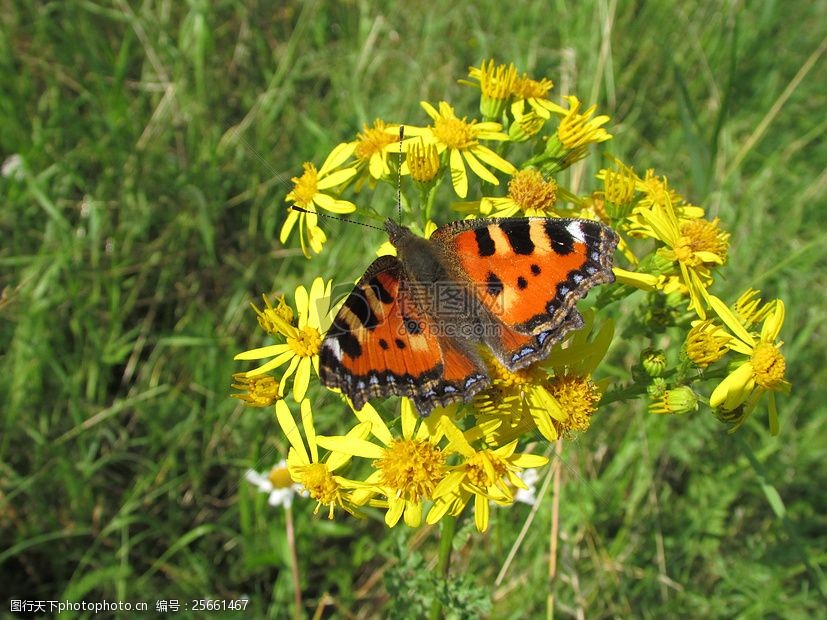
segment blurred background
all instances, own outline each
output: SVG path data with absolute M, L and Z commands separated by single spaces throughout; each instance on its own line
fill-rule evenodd
M 476 116 L 476 92 L 456 82 L 487 57 L 555 82 L 553 100 L 572 93 L 610 116 L 614 139 L 601 147 L 642 172 L 651 167 L 733 233 L 730 261 L 718 290 L 729 300 L 750 286 L 787 302 L 784 351 L 794 391 L 780 401 L 781 434 L 769 437 L 764 407 L 734 436 L 705 410 L 684 418 L 649 416 L 644 402 L 602 407 L 590 431 L 565 447 L 556 580 L 549 582 L 550 495 L 546 497 L 508 571 L 495 579 L 531 507 L 498 511 L 485 536 L 461 529 L 451 569 L 470 583 L 458 595 L 489 601 L 492 618 L 543 615 L 551 591 L 560 617 L 693 616 L 802 617 L 825 605 L 825 367 L 824 362 L 827 231 L 824 62 L 827 4 L 815 2 L 617 1 L 436 3 L 73 0 L 33 2 L 0 1 L 0 365 L 0 616 L 11 598 L 137 601 L 250 598 L 244 617 L 293 617 L 295 608 L 284 512 L 242 479 L 246 468 L 267 469 L 287 452 L 271 410 L 246 409 L 228 397 L 236 352 L 264 344 L 249 305 L 263 294 L 289 293 L 318 274 L 348 282 L 357 279 L 382 235 L 334 222 L 323 223 L 330 241 L 321 256 L 307 262 L 294 242 L 278 243 L 290 178 L 376 119 L 427 125 L 418 101 L 450 100 L 462 115 Z M 363 520 L 313 515 L 314 504 L 298 499 L 293 508 L 303 616 L 366 617 L 381 615 L 393 597 L 416 611 L 417 580 L 432 569 L 437 530 L 387 530 L 379 515 Z M 573 172 L 587 188 L 606 159 L 596 154 Z M 332 405 L 318 412 L 329 434 L 341 429 L 346 412 Z M 621 358 L 605 372 L 623 379 L 637 360 Z M 393 210 L 392 190 L 386 204 L 360 205 Z

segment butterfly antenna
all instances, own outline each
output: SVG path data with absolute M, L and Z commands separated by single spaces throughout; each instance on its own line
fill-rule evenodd
M 384 231 L 386 229 L 366 223 L 357 221 L 342 217 L 323 213 L 316 211 L 311 211 L 295 205 L 291 205 L 290 208 L 295 211 L 308 214 L 314 214 L 321 217 L 359 225 L 378 230 Z
M 401 226 L 402 222 L 401 195 L 401 171 L 403 151 L 404 125 L 400 124 L 399 131 L 399 141 L 398 164 L 397 187 L 397 197 L 396 197 L 398 217 L 398 221 Z

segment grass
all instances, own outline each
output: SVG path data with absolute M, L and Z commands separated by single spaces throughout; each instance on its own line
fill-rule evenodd
M 785 352 L 794 392 L 781 400 L 781 434 L 770 438 L 760 413 L 734 438 L 707 412 L 676 420 L 646 415 L 643 402 L 605 407 L 590 432 L 564 448 L 557 579 L 547 580 L 551 496 L 537 514 L 512 564 L 498 585 L 494 580 L 529 511 L 521 508 L 498 512 L 490 533 L 482 539 L 461 525 L 452 568 L 491 596 L 494 617 L 529 617 L 546 613 L 546 592 L 553 591 L 559 616 L 806 617 L 824 606 L 825 525 L 824 474 L 827 371 L 824 363 L 827 224 L 823 108 L 825 9 L 820 3 L 587 2 L 453 4 L 440 9 L 363 1 L 341 3 L 70 1 L 63 3 L 4 3 L 0 18 L 0 153 L 22 157 L 21 173 L 1 178 L 0 304 L 0 599 L 140 600 L 250 597 L 247 616 L 290 616 L 294 597 L 283 513 L 239 481 L 246 467 L 268 465 L 286 449 L 270 413 L 243 409 L 227 397 L 234 354 L 261 341 L 247 304 L 264 292 L 288 292 L 320 273 L 352 281 L 365 266 L 370 250 L 353 252 L 364 231 L 331 224 L 329 249 L 311 264 L 277 239 L 290 177 L 376 117 L 424 123 L 420 99 L 471 103 L 470 90 L 456 84 L 468 66 L 490 56 L 555 80 L 557 94 L 573 92 L 612 116 L 615 137 L 607 149 L 642 170 L 653 166 L 691 199 L 722 219 L 734 236 L 723 294 L 731 299 L 749 285 L 786 300 Z M 387 531 L 380 520 L 317 519 L 306 502 L 293 508 L 305 612 L 371 617 L 388 604 L 388 593 L 410 598 L 437 546 L 436 531 Z M 595 157 L 578 173 L 585 188 L 601 162 Z M 609 372 L 628 377 L 630 360 L 620 358 Z M 321 413 L 333 428 L 339 414 L 330 407 Z M 391 192 L 384 202 L 366 207 L 393 209 Z

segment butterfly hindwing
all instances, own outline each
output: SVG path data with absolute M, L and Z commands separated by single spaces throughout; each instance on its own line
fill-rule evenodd
M 459 343 L 440 336 L 431 319 L 419 306 L 412 295 L 399 260 L 392 256 L 382 256 L 373 263 L 345 300 L 323 342 L 320 353 L 320 376 L 323 384 L 340 390 L 350 398 L 358 410 L 371 398 L 395 394 L 413 398 L 421 414 L 426 415 L 433 407 L 468 398 L 488 383 L 474 352 L 468 351 Z

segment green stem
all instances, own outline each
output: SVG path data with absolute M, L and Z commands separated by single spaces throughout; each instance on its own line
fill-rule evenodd
M 297 619 L 304 618 L 301 590 L 298 561 L 296 549 L 294 524 L 291 506 L 285 506 L 286 522 L 286 535 L 290 552 L 291 565 L 290 565 L 293 584 L 295 609 L 294 616 Z
M 424 228 L 430 218 L 436 195 L 436 191 L 438 186 L 438 182 L 428 190 L 424 198 L 424 220 L 422 223 L 423 229 L 424 233 Z
M 451 553 L 453 546 L 453 540 L 456 528 L 456 517 L 448 515 L 443 518 L 442 523 L 437 570 L 437 574 L 442 581 L 447 580 L 450 566 Z M 429 615 L 430 620 L 438 620 L 442 615 L 442 603 L 435 591 Z

